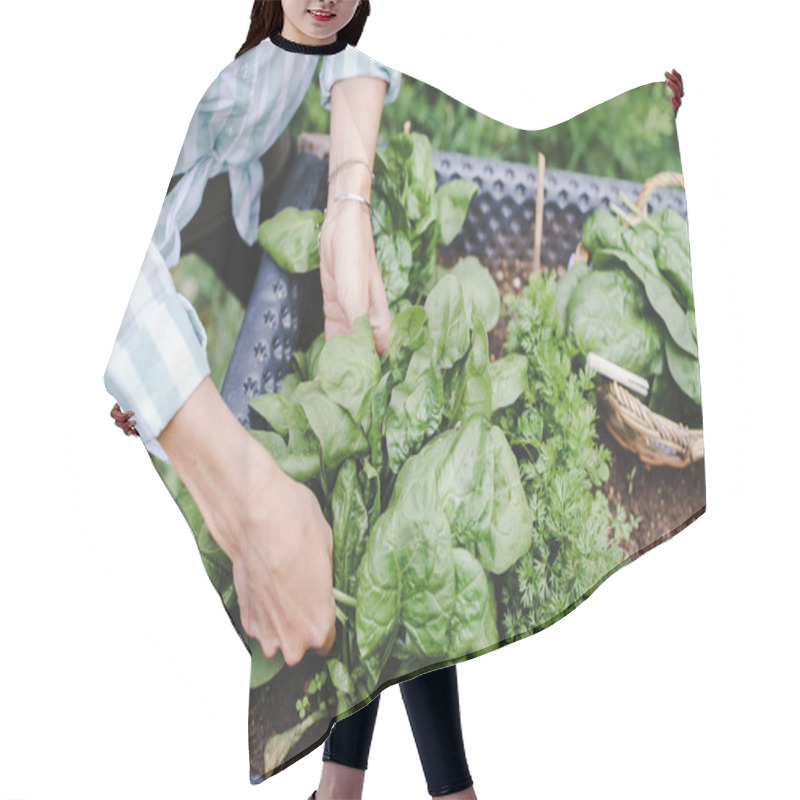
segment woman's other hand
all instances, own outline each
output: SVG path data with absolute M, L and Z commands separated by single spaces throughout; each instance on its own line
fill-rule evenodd
M 382 355 L 388 347 L 388 338 L 391 316 L 384 286 L 374 247 L 374 241 L 369 210 L 361 201 L 351 199 L 334 202 L 334 208 L 328 208 L 319 236 L 320 254 L 320 274 L 325 322 L 325 338 L 347 335 L 355 319 L 368 312 L 378 354 Z
M 133 435 L 140 436 L 136 427 L 136 421 L 132 419 L 134 411 L 123 412 L 120 407 L 119 403 L 115 403 L 110 413 L 111 417 L 115 420 L 115 425 L 121 429 L 127 435 Z
M 331 527 L 325 519 L 316 496 L 309 488 L 285 475 L 276 465 L 273 472 L 266 463 L 261 467 L 254 466 L 254 479 L 240 497 L 241 502 L 236 545 L 229 552 L 233 565 L 233 574 L 243 626 L 248 634 L 259 640 L 265 656 L 272 659 L 280 648 L 288 666 L 296 665 L 310 648 L 324 655 L 330 651 L 336 636 L 333 588 L 333 539 Z M 267 451 L 259 444 L 259 456 L 268 455 Z
M 334 644 L 336 634 L 333 589 L 333 534 L 311 489 L 285 475 L 268 451 L 242 426 L 225 403 L 210 377 L 204 379 L 157 438 L 195 501 L 214 539 L 232 562 L 234 583 L 245 631 L 259 641 L 265 656 L 272 659 L 280 648 L 288 666 L 296 665 L 310 648 L 325 656 Z

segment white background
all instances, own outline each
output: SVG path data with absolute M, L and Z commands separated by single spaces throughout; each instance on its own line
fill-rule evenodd
M 797 159 L 791 27 L 781 4 L 666 3 L 376 0 L 359 48 L 377 60 L 428 82 L 501 122 L 531 129 L 547 128 L 677 68 L 686 86 L 677 126 L 687 192 L 704 410 L 708 512 L 680 535 L 610 578 L 590 599 L 552 629 L 458 667 L 464 738 L 479 798 L 796 798 L 798 780 L 790 762 L 797 751 L 796 484 Z M 201 566 L 190 531 L 139 442 L 114 428 L 102 376 L 191 115 L 200 96 L 244 41 L 251 0 L 117 3 L 49 1 L 2 7 L 3 269 L 0 322 L 3 479 L 0 563 L 0 798 L 307 798 L 319 779 L 322 748 L 256 788 L 249 784 L 247 733 L 249 660 Z M 426 798 L 424 780 L 398 687 L 382 694 L 364 798 Z

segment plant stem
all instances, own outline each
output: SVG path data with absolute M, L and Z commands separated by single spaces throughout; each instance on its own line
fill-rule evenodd
M 382 487 L 381 496 L 381 513 L 385 510 L 388 504 L 388 500 L 391 496 L 397 474 L 398 473 L 393 473 L 386 484 Z
M 347 594 L 335 587 L 333 587 L 333 592 L 335 600 L 337 600 L 342 603 L 349 606 L 354 607 L 356 606 L 356 599 L 350 595 Z
M 654 223 L 650 220 L 646 213 L 641 210 L 620 190 L 619 195 L 623 202 L 635 213 L 648 225 L 658 233 L 663 235 L 663 231 Z

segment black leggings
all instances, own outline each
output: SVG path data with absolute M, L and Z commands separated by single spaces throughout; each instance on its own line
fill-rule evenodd
M 461 729 L 456 667 L 452 665 L 446 668 L 436 669 L 399 684 L 426 779 L 429 794 L 435 797 L 463 790 L 473 785 L 466 758 Z M 360 769 L 366 770 L 380 698 L 379 694 L 373 701 L 356 712 L 334 724 L 329 736 L 325 741 L 322 759 Z

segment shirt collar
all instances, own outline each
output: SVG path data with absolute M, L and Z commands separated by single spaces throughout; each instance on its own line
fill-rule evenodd
M 328 44 L 314 45 L 302 44 L 286 38 L 281 33 L 276 31 L 269 38 L 273 44 L 287 51 L 306 54 L 315 54 L 322 55 L 333 54 L 343 51 L 347 46 L 347 40 L 343 38 L 337 38 L 337 40 Z

